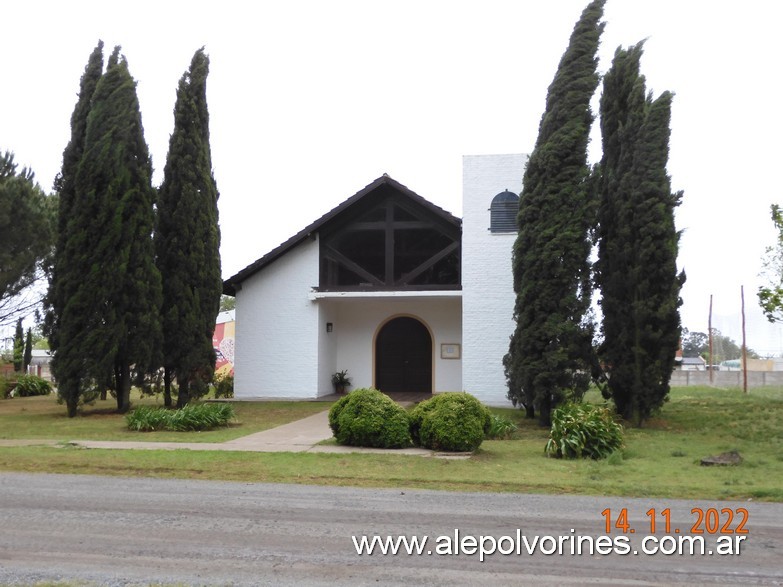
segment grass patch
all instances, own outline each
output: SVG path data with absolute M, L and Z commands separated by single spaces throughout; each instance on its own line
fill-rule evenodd
M 370 487 L 421 488 L 463 491 L 523 492 L 696 499 L 751 499 L 783 502 L 783 458 L 783 389 L 752 390 L 747 396 L 736 390 L 686 388 L 673 390 L 672 397 L 658 416 L 642 429 L 627 428 L 624 449 L 602 461 L 549 459 L 543 453 L 550 432 L 514 409 L 492 409 L 493 413 L 509 418 L 518 428 L 505 440 L 485 440 L 475 455 L 468 460 L 445 460 L 388 454 L 255 453 L 204 451 L 122 451 L 43 447 L 0 448 L 0 470 L 228 480 L 251 482 L 275 482 Z M 228 431 L 253 432 L 246 423 L 249 414 L 261 421 L 274 412 L 269 403 L 236 403 L 237 415 L 246 424 Z M 745 460 L 737 467 L 701 467 L 700 458 L 736 448 Z M 296 418 L 325 409 L 329 405 L 310 402 L 283 402 L 279 409 L 289 415 L 301 409 Z M 15 420 L 6 411 L 13 402 L 34 402 L 44 398 L 28 398 L 0 401 L 0 435 L 8 437 L 8 423 Z M 174 434 L 175 439 L 223 433 L 219 432 Z M 139 438 L 126 430 L 119 433 L 121 439 Z M 77 438 L 61 432 L 48 438 Z M 64 422 L 64 407 L 53 404 Z M 122 417 L 114 416 L 118 428 L 125 426 Z M 80 438 L 97 438 L 95 434 L 83 433 Z M 144 434 L 144 440 L 159 433 Z M 48 437 L 38 433 L 28 438 Z M 90 422 L 90 415 L 80 419 Z M 599 402 L 598 396 L 588 398 Z
M 0 439 L 42 439 L 66 442 L 72 440 L 107 440 L 128 441 L 139 440 L 155 442 L 223 442 L 291 422 L 328 409 L 331 404 L 320 402 L 232 402 L 238 424 L 209 431 L 179 432 L 158 430 L 142 434 L 128 430 L 124 415 L 116 414 L 116 401 L 111 398 L 105 401 L 97 400 L 93 406 L 87 406 L 74 418 L 68 418 L 64 406 L 58 404 L 54 395 L 0 400 Z M 161 402 L 153 398 L 133 395 L 133 406 L 161 406 Z

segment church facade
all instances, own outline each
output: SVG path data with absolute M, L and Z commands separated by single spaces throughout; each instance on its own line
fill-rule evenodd
M 516 235 L 515 219 L 527 155 L 469 155 L 463 158 L 463 218 L 457 218 L 384 174 L 273 250 L 224 282 L 224 293 L 236 297 L 234 365 L 235 397 L 308 399 L 333 393 L 332 374 L 346 370 L 354 388 L 373 386 L 385 392 L 435 393 L 467 390 L 489 405 L 508 405 L 502 362 L 514 327 L 512 318 L 514 301 L 510 255 Z

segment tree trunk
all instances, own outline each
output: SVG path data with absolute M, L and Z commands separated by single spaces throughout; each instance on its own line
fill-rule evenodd
M 172 407 L 171 389 L 171 371 L 168 367 L 164 367 L 164 405 L 167 409 Z
M 547 392 L 542 395 L 539 407 L 538 416 L 539 423 L 543 426 L 547 427 L 551 426 L 551 412 L 553 407 L 552 404 L 552 396 L 551 392 Z
M 115 364 L 114 369 L 114 382 L 113 382 L 115 393 L 115 400 L 116 398 L 118 412 L 123 413 L 121 399 L 121 390 L 123 383 L 123 374 L 121 369 L 122 368 Z
M 65 398 L 67 410 L 67 415 L 70 419 L 76 416 L 79 402 L 79 392 L 78 387 L 75 389 L 69 389 L 67 385 L 62 385 L 61 388 L 62 393 L 61 396 Z
M 183 374 L 178 374 L 177 380 L 179 385 L 179 389 L 177 401 L 177 408 L 180 409 L 184 407 L 188 404 L 190 400 L 189 385 L 189 379 L 185 376 L 179 377 Z
M 116 387 L 118 412 L 124 414 L 130 409 L 130 390 L 131 386 L 130 367 L 129 365 L 123 365 L 117 370 L 118 378 L 117 376 Z

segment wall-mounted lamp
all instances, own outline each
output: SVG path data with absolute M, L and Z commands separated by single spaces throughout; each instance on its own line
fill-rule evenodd
M 331 333 L 333 330 L 333 323 L 331 322 L 327 322 L 326 325 L 326 331 L 327 333 Z

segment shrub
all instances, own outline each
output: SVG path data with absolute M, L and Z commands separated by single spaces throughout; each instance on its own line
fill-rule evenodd
M 378 390 L 370 388 L 362 388 L 352 391 L 333 405 L 329 413 L 329 424 L 338 443 L 344 445 L 383 448 L 402 448 L 412 445 L 409 429 L 409 420 L 407 412 L 390 398 Z
M 216 375 L 214 379 L 214 398 L 234 398 L 234 376 L 230 374 L 226 374 L 224 375 Z
M 342 412 L 352 395 L 362 390 L 357 389 L 351 394 L 346 395 L 341 398 L 335 403 L 331 407 L 328 414 L 328 422 L 334 436 L 336 437 L 340 426 L 339 419 Z
M 25 397 L 45 395 L 49 395 L 52 390 L 51 384 L 43 378 L 33 375 L 20 375 L 18 378 L 17 384 L 13 391 L 14 395 L 20 397 Z
M 149 406 L 141 406 L 126 414 L 126 422 L 129 430 L 146 432 L 167 429 L 168 411 L 164 408 Z
M 553 411 L 550 436 L 545 449 L 547 455 L 559 458 L 578 458 L 582 457 L 596 459 L 605 458 L 623 446 L 623 430 L 621 425 L 614 421 L 612 413 L 608 407 L 585 404 L 566 403 Z
M 516 425 L 509 419 L 499 415 L 492 413 L 491 416 L 490 428 L 486 435 L 486 439 L 505 439 L 518 430 Z
M 227 426 L 235 417 L 233 405 L 220 403 L 208 403 L 204 404 L 190 404 L 178 410 L 171 410 L 159 407 L 145 406 L 138 407 L 126 416 L 126 421 L 129 429 L 139 431 L 171 430 L 176 431 L 196 431 L 207 430 L 222 426 Z
M 467 452 L 476 450 L 489 432 L 491 424 L 491 413 L 477 398 L 465 392 L 440 394 L 417 405 L 411 413 L 411 435 L 415 443 L 421 446 L 435 450 L 458 452 Z
M 12 390 L 10 385 L 10 381 L 4 376 L 0 373 L 0 399 L 7 399 L 9 396 L 9 394 Z
M 176 431 L 188 431 L 207 430 L 222 426 L 228 426 L 229 422 L 235 417 L 233 406 L 226 403 L 206 403 L 202 404 L 190 404 L 178 410 L 169 411 L 170 417 L 168 423 L 168 429 Z

